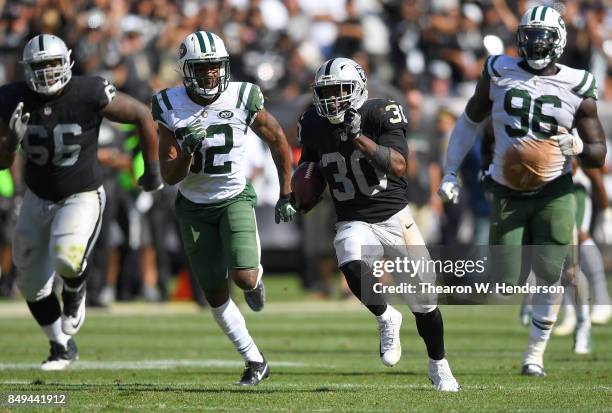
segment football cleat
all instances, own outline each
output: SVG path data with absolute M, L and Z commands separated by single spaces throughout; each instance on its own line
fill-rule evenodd
M 592 351 L 591 324 L 587 322 L 583 322 L 578 325 L 575 331 L 574 338 L 574 353 L 582 355 L 586 355 L 591 353 Z
M 262 362 L 247 361 L 242 376 L 240 380 L 237 384 L 241 386 L 254 386 L 258 385 L 261 381 L 269 377 L 270 369 L 267 361 L 262 353 L 261 353 L 263 360 Z
M 263 282 L 262 275 L 263 269 L 261 265 L 259 267 L 259 279 L 257 284 L 255 288 L 248 291 L 244 291 L 245 300 L 248 305 L 253 311 L 258 312 L 262 310 L 264 306 L 265 302 L 265 288 Z
M 564 315 L 563 319 L 561 323 L 554 327 L 553 331 L 553 335 L 558 336 L 567 336 L 572 334 L 576 328 L 577 321 L 574 307 L 573 306 L 566 306 L 564 310 Z
M 460 387 L 459 383 L 457 382 L 452 373 L 449 365 L 446 359 L 438 360 L 430 360 L 429 363 L 428 376 L 431 382 L 437 391 L 450 392 L 455 392 L 459 391 Z
M 535 364 L 526 364 L 522 366 L 521 375 L 525 376 L 542 377 L 546 376 L 546 374 L 542 366 Z
M 54 341 L 50 341 L 50 354 L 46 361 L 43 362 L 40 368 L 44 371 L 58 371 L 66 369 L 70 364 L 78 359 L 78 350 L 73 339 L 72 338 L 68 340 L 66 347 Z
M 612 304 L 605 305 L 601 304 L 593 305 L 591 315 L 590 314 L 592 324 L 603 325 L 607 324 L 612 318 Z
M 380 346 L 379 351 L 381 360 L 384 365 L 391 367 L 398 363 L 401 357 L 400 327 L 401 327 L 403 317 L 401 313 L 390 306 L 387 306 L 388 317 L 385 320 L 377 319 L 378 323 L 378 328 L 380 335 Z
M 85 283 L 76 291 L 68 291 L 65 286 L 62 292 L 63 307 L 62 316 L 62 329 L 65 334 L 72 336 L 76 334 L 84 323 L 86 310 L 85 308 L 86 302 L 86 292 Z

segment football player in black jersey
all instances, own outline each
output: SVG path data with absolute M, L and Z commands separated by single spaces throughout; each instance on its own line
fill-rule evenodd
M 40 366 L 44 370 L 62 370 L 78 357 L 77 348 L 71 337 L 81 328 L 85 317 L 85 275 L 86 260 L 98 235 L 105 199 L 101 168 L 97 159 L 98 133 L 103 116 L 113 121 L 136 124 L 143 143 L 145 158 L 145 171 L 139 182 L 145 191 L 152 191 L 161 188 L 157 151 L 156 127 L 148 108 L 131 97 L 116 91 L 114 86 L 102 77 L 72 76 L 71 52 L 60 38 L 46 33 L 32 38 L 24 47 L 22 64 L 25 70 L 26 80 L 0 87 L 0 169 L 11 167 L 20 144 L 26 156 L 25 174 L 26 190 L 14 234 L 13 247 L 14 261 L 18 270 L 18 285 L 34 317 L 50 341 L 51 347 L 50 357 Z M 60 275 L 64 282 L 62 295 L 63 309 L 52 289 L 54 273 Z
M 298 123 L 298 135 L 303 147 L 301 162 L 317 162 L 332 194 L 338 221 L 334 244 L 339 265 L 351 290 L 377 318 L 380 334 L 380 354 L 383 365 L 394 366 L 401 357 L 400 330 L 402 314 L 388 304 L 374 305 L 362 296 L 362 282 L 374 277 L 367 258 L 362 255 L 362 246 L 381 248 L 380 258 L 388 251 L 398 251 L 394 246 L 409 245 L 424 246 L 424 241 L 410 213 L 404 176 L 407 162 L 406 119 L 400 103 L 380 99 L 367 99 L 366 77 L 362 68 L 353 59 L 335 58 L 326 62 L 318 69 L 313 86 L 314 105 L 303 114 Z M 459 387 L 445 358 L 442 316 L 436 304 L 415 304 L 409 304 L 415 317 L 418 331 L 426 345 L 429 356 L 429 377 L 438 391 L 457 391 Z

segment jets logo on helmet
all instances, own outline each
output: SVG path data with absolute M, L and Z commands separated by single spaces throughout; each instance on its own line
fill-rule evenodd
M 520 21 L 517 33 L 517 43 L 520 55 L 526 60 L 530 67 L 537 70 L 543 69 L 562 55 L 566 42 L 567 37 L 565 24 L 561 16 L 554 8 L 546 6 L 537 6 L 531 8 L 525 12 Z
M 183 82 L 188 91 L 196 95 L 206 98 L 212 98 L 223 92 L 227 88 L 230 79 L 229 62 L 229 55 L 221 38 L 212 32 L 198 31 L 187 36 L 182 42 L 178 52 L 179 61 L 178 59 L 179 70 L 183 78 Z
M 320 67 L 315 75 L 315 80 L 313 86 L 313 96 L 314 104 L 319 115 L 328 119 L 331 123 L 336 124 L 343 122 L 346 110 L 350 108 L 359 109 L 367 99 L 367 82 L 365 73 L 361 66 L 351 59 L 345 58 L 335 58 L 327 61 Z
M 35 92 L 46 95 L 52 95 L 60 91 L 70 80 L 72 76 L 71 69 L 74 63 L 70 58 L 71 52 L 63 41 L 57 36 L 46 34 L 41 34 L 31 39 L 24 48 L 22 59 L 20 63 L 24 66 L 26 81 L 29 87 Z

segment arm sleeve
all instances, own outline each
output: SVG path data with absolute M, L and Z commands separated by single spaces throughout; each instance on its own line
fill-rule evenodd
M 306 162 L 318 162 L 319 158 L 318 153 L 312 148 L 311 144 L 311 140 L 308 134 L 308 129 L 304 127 L 306 117 L 306 113 L 299 118 L 297 126 L 297 139 L 302 148 L 299 164 Z
M 444 174 L 451 174 L 456 175 L 465 157 L 476 141 L 477 135 L 478 124 L 471 120 L 464 112 L 458 119 L 451 134 L 448 146 L 444 168 Z

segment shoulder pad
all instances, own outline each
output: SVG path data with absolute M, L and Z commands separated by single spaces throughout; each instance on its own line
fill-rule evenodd
M 382 131 L 407 127 L 407 119 L 405 115 L 404 110 L 401 104 L 392 100 L 380 99 L 371 99 L 364 104 L 363 109 L 364 121 L 368 123 L 364 125 L 364 129 L 374 129 Z
M 172 109 L 172 105 L 169 98 L 167 93 L 168 89 L 165 89 L 153 95 L 152 100 L 152 116 L 155 121 L 161 123 L 167 127 L 168 126 L 164 118 L 164 112 Z
M 482 75 L 488 78 L 500 78 L 501 76 L 495 65 L 498 60 L 502 55 L 490 55 L 485 61 L 483 69 Z

